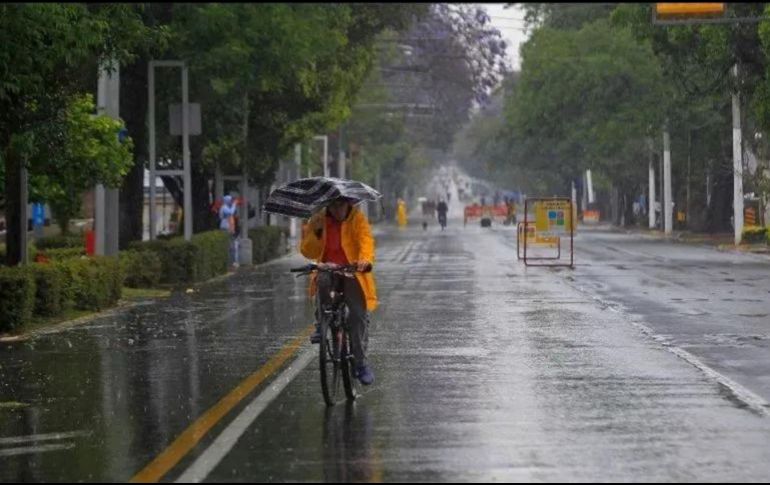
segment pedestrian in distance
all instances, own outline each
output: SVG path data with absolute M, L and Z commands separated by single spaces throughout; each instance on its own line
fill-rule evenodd
M 226 231 L 231 236 L 230 251 L 230 264 L 238 268 L 238 246 L 236 226 L 237 206 L 234 202 L 232 195 L 227 195 L 223 197 L 223 203 L 219 210 L 220 225 L 220 229 Z
M 406 203 L 403 199 L 399 198 L 398 200 L 397 217 L 398 224 L 400 229 L 404 229 L 407 225 L 408 220 L 407 219 L 407 210 Z
M 443 231 L 447 224 L 447 218 L 448 206 L 446 202 L 442 199 L 437 206 L 436 210 L 437 212 L 437 217 L 442 230 Z

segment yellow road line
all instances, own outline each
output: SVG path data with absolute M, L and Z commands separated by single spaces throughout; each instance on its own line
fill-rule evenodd
M 213 427 L 262 382 L 280 369 L 283 364 L 295 354 L 314 329 L 314 325 L 310 325 L 302 334 L 284 347 L 261 368 L 249 376 L 192 424 L 158 456 L 130 480 L 131 483 L 156 483 L 177 464 L 189 451 L 195 447 L 206 434 Z

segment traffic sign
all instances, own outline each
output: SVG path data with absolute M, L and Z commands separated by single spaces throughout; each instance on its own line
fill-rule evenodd
M 540 200 L 535 202 L 535 222 L 536 230 L 539 235 L 546 236 L 565 235 L 571 233 L 571 203 L 567 200 Z

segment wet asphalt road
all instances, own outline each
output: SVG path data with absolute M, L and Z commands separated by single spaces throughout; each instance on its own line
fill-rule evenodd
M 414 226 L 403 232 L 388 225 L 378 229 L 377 278 L 382 307 L 373 315 L 369 354 L 377 380 L 354 405 L 325 409 L 314 359 L 265 409 L 205 479 L 209 481 L 763 481 L 770 475 L 769 359 L 768 343 L 770 264 L 766 259 L 662 242 L 605 231 L 582 231 L 577 240 L 576 269 L 525 268 L 516 258 L 514 232 L 500 225 L 488 230 L 453 219 L 445 232 Z M 304 283 L 285 272 L 303 259 L 292 256 L 204 287 L 199 293 L 175 295 L 169 302 L 147 305 L 70 330 L 0 346 L 0 402 L 9 403 L 0 408 L 0 481 L 127 481 L 163 451 L 188 425 L 311 324 Z M 264 384 L 226 416 L 162 480 L 175 481 L 254 397 L 271 386 Z

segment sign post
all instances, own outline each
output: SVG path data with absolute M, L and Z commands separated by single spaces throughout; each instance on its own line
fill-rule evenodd
M 526 266 L 568 266 L 574 269 L 574 216 L 573 203 L 570 198 L 533 198 L 525 200 L 524 219 L 523 225 L 524 231 L 529 231 L 532 223 L 530 217 L 530 203 L 533 207 L 535 216 L 534 227 L 536 238 L 540 238 L 542 242 L 552 243 L 555 239 L 559 247 L 559 252 L 557 258 L 538 258 L 528 257 L 527 250 L 529 237 L 523 237 L 523 259 Z M 558 260 L 561 255 L 561 237 L 569 235 L 570 243 L 570 264 L 559 263 L 535 264 L 528 262 L 536 259 L 541 260 L 545 259 Z

